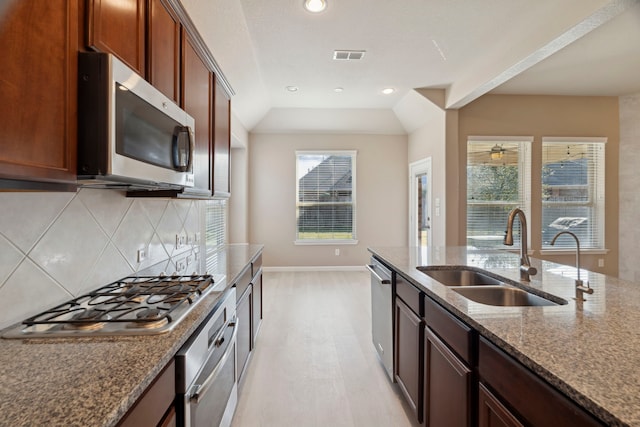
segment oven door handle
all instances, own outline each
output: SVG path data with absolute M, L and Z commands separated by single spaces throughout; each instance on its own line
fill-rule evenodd
M 229 323 L 227 327 L 233 327 L 234 329 L 230 344 L 217 365 L 212 371 L 210 375 L 199 385 L 195 385 L 195 390 L 191 393 L 190 400 L 198 403 L 200 397 L 204 395 L 211 386 L 218 375 L 220 370 L 224 365 L 228 359 L 235 351 L 235 346 L 232 344 L 236 342 L 238 327 L 238 318 L 234 321 Z

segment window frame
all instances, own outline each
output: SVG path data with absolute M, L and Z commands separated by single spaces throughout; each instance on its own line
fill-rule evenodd
M 519 186 L 521 194 L 519 198 L 520 201 L 515 203 L 525 214 L 528 218 L 531 214 L 531 198 L 532 182 L 531 178 L 532 164 L 532 147 L 534 139 L 532 136 L 467 136 L 466 164 L 467 169 L 469 165 L 468 152 L 469 154 L 469 145 L 475 143 L 494 143 L 498 144 L 515 143 L 519 143 L 518 152 L 518 157 L 519 179 L 521 179 Z M 467 183 L 466 194 L 465 244 L 469 247 L 468 221 L 469 209 L 470 204 L 468 200 L 469 189 Z M 495 201 L 495 203 L 486 203 L 486 201 L 481 204 L 490 205 L 509 205 L 514 204 L 513 202 Z M 528 236 L 531 236 L 531 221 L 527 221 L 527 230 Z M 519 246 L 519 232 L 515 237 L 514 246 Z M 474 246 L 477 250 L 483 250 L 487 249 L 486 247 Z M 496 247 L 506 249 L 507 247 L 499 243 Z M 531 244 L 531 238 L 528 242 L 530 250 Z M 505 228 L 506 226 L 506 216 L 505 218 Z
M 600 154 L 594 155 L 596 170 L 595 175 L 589 172 L 588 177 L 589 181 L 587 185 L 588 201 L 584 202 L 576 201 L 547 201 L 543 199 L 544 194 L 542 176 L 540 181 L 541 201 L 541 209 L 540 216 L 542 220 L 545 205 L 577 207 L 583 207 L 596 210 L 597 226 L 591 229 L 597 233 L 597 240 L 596 245 L 592 245 L 593 240 L 589 242 L 580 241 L 581 252 L 601 253 L 607 251 L 605 238 L 606 218 L 606 211 L 605 207 L 606 199 L 605 185 L 606 177 L 606 145 L 609 139 L 605 137 L 542 137 L 541 153 L 544 153 L 545 144 L 569 145 L 586 144 L 600 144 Z M 541 253 L 559 253 L 574 249 L 571 247 L 545 244 L 543 235 L 544 226 L 540 223 Z M 541 175 L 545 164 L 541 154 Z
M 295 189 L 295 236 L 294 245 L 351 245 L 358 244 L 357 235 L 356 219 L 357 207 L 356 181 L 357 173 L 357 150 L 295 150 Z M 338 239 L 334 238 L 328 239 L 300 238 L 298 226 L 299 208 L 304 204 L 310 203 L 308 202 L 299 202 L 299 196 L 300 190 L 299 185 L 300 167 L 299 157 L 305 155 L 330 156 L 351 156 L 351 200 L 350 204 L 352 208 L 352 216 L 351 220 L 352 230 L 351 232 L 352 238 L 346 239 Z

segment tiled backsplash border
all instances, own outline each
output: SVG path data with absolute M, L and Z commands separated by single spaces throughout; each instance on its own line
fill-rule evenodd
M 0 329 L 8 326 L 52 306 L 145 268 L 176 257 L 181 258 L 198 251 L 203 238 L 204 202 L 192 200 L 176 200 L 149 198 L 127 198 L 122 191 L 84 188 L 75 193 L 0 193 L 1 214 L 0 219 Z M 145 249 L 145 260 L 138 261 L 138 249 Z

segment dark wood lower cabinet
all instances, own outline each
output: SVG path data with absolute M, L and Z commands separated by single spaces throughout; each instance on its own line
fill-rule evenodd
M 412 422 L 431 427 L 536 427 L 559 426 L 586 427 L 605 426 L 602 422 L 568 396 L 491 342 L 466 323 L 397 273 L 394 290 L 394 377 L 414 416 Z
M 173 359 L 156 378 L 138 401 L 134 405 L 118 424 L 118 427 L 140 427 L 175 426 L 175 409 L 174 405 L 175 397 L 175 363 Z
M 251 324 L 252 302 L 252 287 L 249 285 L 240 299 L 237 304 L 236 313 L 238 323 L 237 342 L 237 346 L 238 380 L 242 378 L 249 356 L 252 346 L 252 331 Z
M 425 375 L 424 412 L 425 426 L 436 427 L 444 426 L 451 427 L 468 427 L 472 426 L 473 380 L 473 371 L 460 359 L 433 333 L 429 327 L 425 327 Z
M 396 381 L 410 406 L 417 421 L 421 423 L 423 418 L 422 410 L 423 394 L 423 330 L 423 320 L 408 307 L 400 298 L 396 298 L 395 307 L 395 359 L 395 366 L 394 370 Z
M 478 426 L 481 427 L 523 427 L 523 425 L 484 385 L 480 382 L 479 386 L 478 399 L 478 419 L 479 417 Z
M 479 358 L 478 369 L 480 380 L 490 388 L 495 399 L 500 401 L 504 408 L 510 408 L 509 412 L 518 419 L 523 420 L 524 425 L 537 427 L 554 426 L 563 426 L 588 427 L 603 426 L 605 425 L 520 363 L 484 338 L 480 338 L 479 343 Z

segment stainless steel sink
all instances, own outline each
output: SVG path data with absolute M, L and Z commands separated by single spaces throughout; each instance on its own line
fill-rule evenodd
M 509 286 L 484 286 L 482 287 L 458 287 L 451 289 L 466 298 L 479 303 L 495 306 L 554 306 L 559 304 L 528 292 L 521 289 Z
M 466 266 L 427 266 L 416 268 L 421 272 L 468 299 L 483 304 L 495 306 L 550 306 L 567 304 L 567 301 L 557 297 L 545 298 L 520 288 L 517 283 L 493 274 L 489 274 L 478 268 Z
M 447 286 L 475 286 L 498 285 L 504 284 L 501 280 L 495 278 L 469 267 L 460 266 L 452 268 L 432 267 L 418 267 L 418 270 L 437 281 Z

